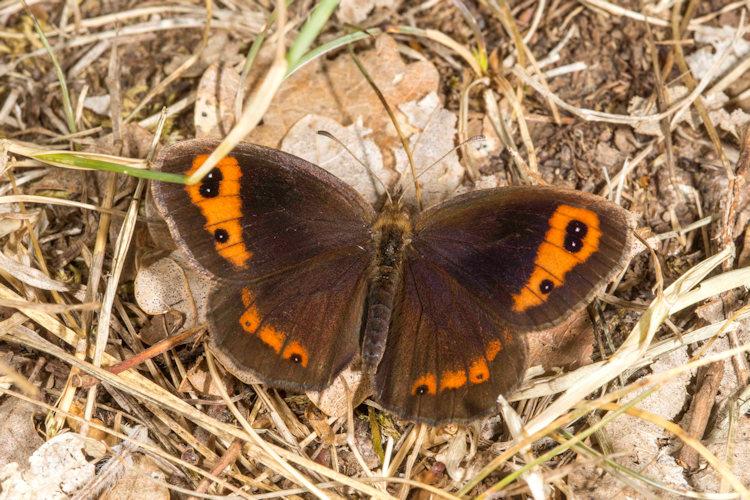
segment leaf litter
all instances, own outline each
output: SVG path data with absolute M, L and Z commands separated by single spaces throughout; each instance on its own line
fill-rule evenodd
M 608 413 L 592 410 L 585 422 L 574 420 L 570 409 L 588 393 L 600 395 L 647 376 L 683 366 L 702 343 L 728 325 L 710 352 L 719 353 L 748 344 L 747 319 L 725 322 L 747 300 L 745 288 L 729 296 L 723 287 L 735 287 L 728 243 L 747 241 L 748 200 L 742 167 L 742 128 L 747 122 L 747 79 L 740 73 L 727 82 L 720 79 L 747 65 L 746 40 L 736 36 L 742 6 L 700 4 L 682 46 L 697 82 L 709 75 L 707 91 L 700 94 L 718 131 L 723 152 L 738 169 L 729 180 L 694 108 L 669 124 L 674 158 L 664 155 L 664 128 L 653 118 L 666 110 L 658 100 L 645 27 L 636 13 L 602 2 L 536 13 L 535 6 L 510 5 L 510 20 L 490 5 L 468 10 L 484 23 L 479 29 L 496 65 L 521 97 L 523 117 L 501 98 L 502 117 L 521 156 L 534 149 L 543 181 L 590 190 L 609 188 L 639 219 L 645 235 L 676 235 L 654 242 L 662 273 L 641 253 L 612 292 L 620 302 L 594 316 L 595 330 L 584 314 L 556 332 L 535 333 L 529 373 L 513 407 L 529 435 L 560 417 L 568 418 L 568 431 L 583 432 Z M 465 429 L 452 426 L 426 431 L 360 405 L 353 427 L 346 422 L 346 390 L 333 389 L 327 427 L 312 424 L 303 410 L 309 403 L 304 397 L 258 388 L 243 392 L 229 393 L 251 425 L 264 429 L 263 441 L 252 441 L 227 472 L 225 489 L 245 485 L 254 493 L 303 494 L 298 486 L 311 490 L 313 476 L 335 481 L 328 493 L 345 496 L 354 491 L 402 496 L 409 490 L 394 480 L 399 473 L 438 487 L 442 493 L 481 494 L 545 451 L 554 435 L 524 444 L 522 434 L 508 434 L 499 416 Z M 213 35 L 197 62 L 139 115 L 140 125 L 115 138 L 107 117 L 112 102 L 105 81 L 107 57 L 95 57 L 94 44 L 116 39 L 121 62 L 134 70 L 124 76 L 125 108 L 131 109 L 151 86 L 190 57 L 189 47 L 198 47 L 206 13 L 198 6 L 171 10 L 161 6 L 143 23 L 139 9 L 120 13 L 124 27 L 115 28 L 105 12 L 96 17 L 86 2 L 78 9 L 89 35 L 76 33 L 74 23 L 63 23 L 61 30 L 74 35 L 69 49 L 58 54 L 69 68 L 83 60 L 75 47 L 91 48 L 89 64 L 105 70 L 71 73 L 73 94 L 83 99 L 78 128 L 88 129 L 75 144 L 110 152 L 118 139 L 137 157 L 145 156 L 151 132 L 147 130 L 162 105 L 170 106 L 165 142 L 191 137 L 190 112 L 195 136 L 223 136 L 235 122 L 245 45 L 262 26 L 262 9 L 243 5 L 243 17 L 214 5 Z M 726 363 L 705 433 L 707 448 L 730 468 L 687 470 L 678 460 L 681 440 L 655 419 L 621 415 L 582 443 L 535 467 L 508 491 L 539 497 L 542 483 L 556 495 L 568 489 L 580 497 L 666 497 L 704 491 L 729 491 L 726 485 L 747 484 L 747 366 L 740 353 Z M 329 168 L 373 201 L 383 192 L 373 173 L 390 187 L 411 183 L 398 138 L 380 103 L 343 51 L 329 58 L 318 57 L 288 78 L 248 140 L 286 150 Z M 153 420 L 149 430 L 161 449 L 159 467 L 170 474 L 169 481 L 195 487 L 191 465 L 206 473 L 236 432 L 214 408 L 222 405 L 215 388 L 201 392 L 210 378 L 191 344 L 164 356 L 151 368 L 113 376 L 83 365 L 111 384 L 95 401 L 100 422 L 119 430 L 120 421 Z M 356 51 L 395 111 L 422 170 L 449 151 L 462 119 L 489 135 L 481 99 L 468 98 L 470 116 L 461 116 L 457 104 L 475 66 L 429 33 L 424 37 L 379 37 Z M 20 280 L 3 275 L 2 299 L 51 301 L 57 282 L 79 283 L 95 259 L 108 259 L 110 254 L 92 254 L 94 231 L 68 231 L 96 224 L 97 214 L 56 204 L 24 206 L 36 216 L 23 219 L 18 199 L 6 200 L 2 249 Z M 0 90 L 0 132 L 37 144 L 68 144 L 55 80 L 22 11 L 5 8 L 1 18 L 12 47 Z M 137 228 L 133 293 L 123 290 L 110 321 L 117 338 L 108 344 L 105 365 L 139 352 L 137 332 L 148 324 L 148 315 L 178 309 L 186 329 L 198 323 L 205 290 L 174 267 L 175 257 L 155 261 L 139 248 L 164 239 Z M 723 248 L 723 274 L 703 286 L 721 297 L 721 310 L 710 317 L 675 311 L 668 326 L 658 327 L 671 308 L 649 288 L 659 278 L 671 283 L 691 268 L 701 276 L 714 266 L 695 266 Z M 24 326 L 9 326 L 3 349 L 45 354 L 75 367 L 80 362 L 30 335 L 56 336 L 75 346 L 82 312 L 44 312 L 13 305 L 33 320 Z M 430 3 L 394 10 L 376 1 L 372 18 L 433 28 L 471 48 L 472 33 L 459 11 Z M 681 372 L 637 407 L 689 429 L 696 371 Z M 103 184 L 72 170 L 64 184 L 59 169 L 47 168 L 43 177 L 18 183 L 26 194 L 51 186 L 63 198 L 101 204 Z M 421 177 L 430 205 L 468 188 L 459 153 L 453 153 Z M 548 87 L 529 81 L 515 65 L 517 48 L 501 27 L 517 24 L 539 61 L 553 48 L 560 72 L 547 72 Z M 514 184 L 509 149 L 492 146 L 479 166 L 482 186 Z M 671 51 L 667 12 L 648 11 L 659 51 Z M 65 373 L 45 372 L 44 399 L 52 404 L 73 379 Z M 26 219 L 42 243 L 46 262 L 63 262 L 46 277 L 29 245 Z M 672 104 L 694 94 L 675 69 L 663 90 Z M 272 56 L 264 47 L 242 89 L 253 87 Z M 368 172 L 317 130 L 330 132 L 370 166 Z M 359 18 L 374 2 L 342 5 L 341 20 Z M 44 22 L 61 22 L 55 6 L 39 3 L 33 12 Z M 134 183 L 120 182 L 114 208 L 125 211 Z M 707 230 L 680 231 L 707 213 L 719 215 Z M 2 157 L 20 180 L 30 163 L 18 156 Z M 566 104 L 563 125 L 554 125 L 549 102 Z M 81 290 L 57 287 L 54 292 L 80 303 Z M 374 443 L 376 429 L 380 437 L 376 461 L 363 443 Z M 394 478 L 390 483 L 358 481 L 369 474 Z M 517 447 L 516 465 L 497 460 Z M 183 25 L 182 32 L 168 31 L 166 20 Z M 617 401 L 620 406 L 637 397 L 635 390 Z M 520 120 L 526 120 L 531 135 L 523 139 Z M 75 406 L 59 401 L 58 412 L 73 411 Z M 51 436 L 60 430 L 35 420 Z M 273 447 L 281 441 L 303 454 Z M 642 152 L 648 152 L 633 168 L 627 164 Z M 283 464 L 295 463 L 304 474 L 294 473 Z M 345 33 L 332 23 L 328 36 Z M 650 347 L 632 340 L 654 337 Z M 427 489 L 412 491 L 422 499 Z

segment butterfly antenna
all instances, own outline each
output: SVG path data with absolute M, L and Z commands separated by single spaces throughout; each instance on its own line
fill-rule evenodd
M 419 210 L 422 210 L 421 190 L 417 180 L 416 170 L 413 158 L 412 152 L 393 112 L 387 101 L 382 93 L 354 53 L 351 45 L 348 45 L 348 51 L 354 62 L 363 76 L 377 95 L 388 115 L 396 130 L 403 147 L 407 155 L 410 166 L 415 183 L 416 196 Z
M 364 162 L 359 158 L 339 139 L 328 132 L 323 130 L 318 130 L 317 134 L 332 140 L 340 146 L 356 161 L 382 186 L 387 196 L 390 203 L 393 203 L 390 193 L 387 186 L 373 170 Z
M 429 166 L 420 172 L 416 177 L 416 179 L 420 177 L 428 171 L 440 163 L 449 155 L 465 145 L 473 142 L 485 140 L 484 136 L 480 135 L 475 136 L 471 137 L 456 146 L 447 152 Z M 405 189 L 398 200 L 400 201 L 406 193 Z

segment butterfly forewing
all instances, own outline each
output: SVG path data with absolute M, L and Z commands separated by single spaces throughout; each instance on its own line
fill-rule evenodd
M 152 189 L 157 206 L 168 222 L 172 233 L 196 266 L 227 282 L 241 283 L 267 275 L 316 257 L 350 247 L 365 246 L 370 242 L 370 226 L 374 217 L 373 209 L 350 187 L 322 169 L 299 158 L 279 151 L 249 144 L 240 144 L 201 181 L 191 186 L 159 182 L 153 184 Z M 168 145 L 161 153 L 158 165 L 161 171 L 189 174 L 195 171 L 215 148 L 217 141 L 195 140 Z
M 316 166 L 283 152 L 241 143 L 209 175 L 193 187 L 155 182 L 152 189 L 157 206 L 169 224 L 171 232 L 196 266 L 222 283 L 210 294 L 208 313 L 214 350 L 222 362 L 239 378 L 247 380 L 249 372 L 274 385 L 298 389 L 322 389 L 357 355 L 368 273 L 372 258 L 372 240 L 370 229 L 374 215 L 372 208 L 350 187 Z M 205 160 L 218 142 L 197 140 L 182 142 L 164 149 L 159 160 L 161 171 L 192 174 Z
M 472 294 L 493 310 L 506 326 L 523 331 L 543 329 L 558 323 L 583 306 L 624 266 L 631 244 L 630 218 L 625 210 L 601 198 L 581 192 L 539 187 L 519 187 L 479 191 L 455 198 L 424 213 L 415 224 L 413 246 L 423 258 L 428 259 L 452 276 L 467 292 Z

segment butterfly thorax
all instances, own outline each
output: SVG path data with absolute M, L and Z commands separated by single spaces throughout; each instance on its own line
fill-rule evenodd
M 365 373 L 374 374 L 383 355 L 390 325 L 394 299 L 398 286 L 401 281 L 404 253 L 411 240 L 411 223 L 409 215 L 405 208 L 399 203 L 394 204 L 389 202 L 384 207 L 373 227 L 376 250 L 376 257 L 370 280 L 367 307 L 367 320 L 365 328 L 362 353 Z

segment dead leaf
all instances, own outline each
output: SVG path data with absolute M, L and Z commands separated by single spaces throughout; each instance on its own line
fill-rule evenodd
M 555 368 L 561 368 L 569 370 L 591 363 L 591 356 L 593 352 L 594 338 L 593 326 L 587 313 L 584 309 L 558 326 L 542 331 L 529 333 L 527 339 L 529 347 L 528 366 L 536 366 L 541 365 L 547 373 Z
M 194 122 L 196 133 L 196 138 L 222 138 L 227 134 L 234 124 L 235 118 L 234 110 L 236 94 L 239 87 L 240 75 L 235 69 L 225 63 L 214 63 L 206 69 L 202 76 L 197 90 L 194 115 Z
M 307 391 L 306 394 L 311 401 L 322 411 L 327 415 L 339 417 L 346 415 L 347 409 L 347 393 L 352 399 L 352 408 L 356 407 L 364 401 L 371 391 L 367 382 L 367 378 L 362 376 L 362 371 L 355 369 L 350 365 L 338 376 L 330 386 L 321 391 Z M 345 386 L 342 378 L 345 380 L 348 391 Z
M 135 281 L 135 298 L 140 308 L 148 314 L 163 314 L 171 310 L 175 310 L 182 314 L 185 319 L 183 326 L 185 330 L 205 321 L 207 298 L 212 283 L 190 266 L 181 252 L 175 251 L 169 257 L 158 260 L 150 265 L 139 268 Z
M 0 485 L 4 498 L 11 498 L 19 500 L 52 499 L 66 499 L 87 483 L 95 474 L 94 462 L 87 460 L 86 455 L 98 458 L 105 455 L 106 449 L 104 445 L 94 440 L 86 438 L 74 433 L 68 432 L 56 436 L 40 446 L 28 459 L 28 466 L 21 466 L 14 462 L 7 465 L 0 471 Z
M 197 391 L 202 394 L 211 396 L 220 397 L 222 393 L 217 388 L 215 383 L 208 370 L 204 356 L 201 356 L 188 371 L 178 388 L 179 392 Z M 233 378 L 224 377 L 224 384 L 229 393 L 233 392 Z
M 11 462 L 25 463 L 31 454 L 44 442 L 35 430 L 33 423 L 33 416 L 39 410 L 36 405 L 14 398 L 7 398 L 0 405 L 0 420 L 3 424 L 0 428 L 0 468 Z
M 263 121 L 246 139 L 251 142 L 281 149 L 332 169 L 333 173 L 344 180 L 355 179 L 355 187 L 370 200 L 383 190 L 360 165 L 347 159 L 348 154 L 326 139 L 312 139 L 311 135 L 319 130 L 326 130 L 348 145 L 354 145 L 354 155 L 365 154 L 362 158 L 385 184 L 391 186 L 400 179 L 404 186 L 414 185 L 402 146 L 387 112 L 349 56 L 345 54 L 325 65 L 319 60 L 300 69 L 285 82 L 264 116 Z M 361 61 L 378 86 L 395 113 L 397 121 L 413 148 L 418 173 L 429 168 L 419 179 L 424 186 L 425 207 L 447 198 L 456 188 L 464 175 L 457 154 L 450 151 L 456 136 L 456 116 L 443 108 L 437 96 L 439 76 L 434 65 L 425 61 L 405 63 L 398 50 L 398 44 L 387 35 L 377 39 L 375 48 L 359 55 Z M 437 165 L 432 164 L 447 153 L 451 153 Z M 375 144 L 380 154 L 373 153 L 371 143 Z M 346 166 L 333 161 L 333 157 L 342 160 Z M 359 146 L 354 139 L 366 142 Z
M 615 461 L 646 476 L 657 478 L 666 485 L 681 489 L 691 489 L 684 478 L 684 471 L 665 447 L 672 437 L 670 433 L 658 426 L 644 420 L 627 415 L 622 415 L 604 428 L 614 448 Z M 682 410 L 686 400 L 691 373 L 687 372 L 671 379 L 655 393 L 637 404 L 640 409 L 656 414 L 668 420 L 674 419 Z M 595 485 L 597 498 L 607 498 L 614 497 L 622 491 L 622 483 L 609 475 L 602 476 L 596 472 L 596 466 L 589 463 L 573 470 L 569 477 L 570 483 L 577 493 L 586 496 L 586 491 Z M 685 364 L 689 360 L 685 349 L 680 349 L 664 356 L 652 364 L 652 371 L 663 372 L 671 368 Z M 638 396 L 641 391 L 629 394 L 621 400 L 619 404 L 625 404 Z
M 357 24 L 367 19 L 369 13 L 375 8 L 380 8 L 393 9 L 395 5 L 394 0 L 342 0 L 336 12 L 338 18 L 342 23 Z
M 286 135 L 281 146 L 282 150 L 300 157 L 325 169 L 355 189 L 371 203 L 375 203 L 384 193 L 383 185 L 376 180 L 379 179 L 387 185 L 391 185 L 397 178 L 393 172 L 384 169 L 382 155 L 371 138 L 371 131 L 364 128 L 360 122 L 344 127 L 332 119 L 317 115 L 308 115 L 297 122 Z M 345 151 L 337 142 L 318 134 L 318 130 L 325 130 L 342 142 L 354 155 L 354 157 Z M 357 162 L 357 158 L 363 159 L 368 167 L 369 171 Z
M 405 103 L 399 107 L 408 118 L 408 122 L 422 131 L 411 136 L 410 143 L 415 162 L 415 166 L 422 191 L 423 206 L 427 208 L 451 196 L 459 186 L 464 174 L 455 150 L 451 151 L 447 145 L 453 145 L 455 139 L 457 118 L 453 113 L 443 108 L 440 104 L 436 92 L 432 92 L 420 100 Z M 405 151 L 399 147 L 393 151 L 397 159 L 397 170 L 403 176 L 402 187 L 405 191 L 404 200 L 414 200 L 413 180 L 411 176 Z
M 709 72 L 717 60 L 723 56 L 727 49 L 731 51 L 719 69 L 714 75 L 714 80 L 735 66 L 750 53 L 750 42 L 741 37 L 734 41 L 736 29 L 728 24 L 720 27 L 707 26 L 694 34 L 695 43 L 700 47 L 685 57 L 695 79 L 699 81 Z
M 165 476 L 155 460 L 147 456 L 136 455 L 132 466 L 126 468 L 122 477 L 109 489 L 102 494 L 99 500 L 168 500 L 170 496 L 169 488 L 150 479 L 154 478 L 165 483 Z
M 327 417 L 318 409 L 313 405 L 309 405 L 305 410 L 305 416 L 313 430 L 322 440 L 326 445 L 330 446 L 334 444 L 335 440 L 335 433 L 327 421 Z
M 181 330 L 184 323 L 184 317 L 179 311 L 171 310 L 163 314 L 153 316 L 136 334 L 140 341 L 146 345 L 150 346 L 170 336 L 175 334 Z

